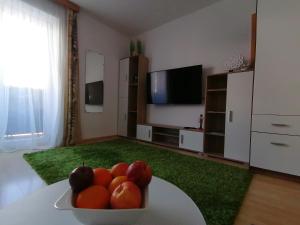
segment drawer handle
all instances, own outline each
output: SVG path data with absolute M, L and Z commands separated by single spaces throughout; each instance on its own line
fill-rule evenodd
M 233 111 L 231 109 L 229 112 L 229 122 L 233 122 Z
M 272 126 L 281 127 L 288 127 L 291 125 L 286 124 L 272 123 Z
M 283 147 L 289 147 L 289 145 L 284 143 L 272 142 L 270 143 L 273 145 Z
M 181 144 L 185 143 L 184 142 L 184 136 L 182 135 L 180 135 L 181 139 L 180 137 L 181 140 Z

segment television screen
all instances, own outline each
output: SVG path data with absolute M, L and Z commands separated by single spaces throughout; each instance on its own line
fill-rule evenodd
M 202 65 L 194 66 L 168 70 L 149 73 L 147 77 L 147 92 L 148 104 L 202 104 Z
M 103 81 L 96 81 L 98 82 L 86 83 L 85 88 L 85 104 L 92 105 L 103 105 Z

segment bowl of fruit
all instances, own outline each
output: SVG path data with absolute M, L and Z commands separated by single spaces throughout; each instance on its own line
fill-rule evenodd
M 123 162 L 114 165 L 111 169 L 101 168 L 92 168 L 84 165 L 75 169 L 70 173 L 69 178 L 70 187 L 54 204 L 55 208 L 62 210 L 71 210 L 76 218 L 82 223 L 88 225 L 132 225 L 147 211 L 148 203 L 148 186 L 152 177 L 152 172 L 150 167 L 145 161 L 135 161 L 129 165 Z

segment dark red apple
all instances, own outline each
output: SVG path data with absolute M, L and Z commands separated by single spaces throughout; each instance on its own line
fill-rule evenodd
M 92 185 L 94 176 L 93 170 L 91 167 L 83 166 L 76 168 L 70 173 L 69 178 L 69 182 L 73 192 L 77 193 L 80 192 L 91 185 Z
M 144 188 L 145 187 L 150 183 L 152 176 L 152 172 L 151 168 L 146 162 L 142 161 L 136 161 L 129 165 L 129 166 L 126 173 L 128 180 L 129 181 L 131 181 L 138 185 L 140 188 Z

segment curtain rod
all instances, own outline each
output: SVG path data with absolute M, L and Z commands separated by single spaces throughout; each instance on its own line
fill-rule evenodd
M 68 0 L 55 0 L 55 2 L 61 5 L 63 5 L 63 6 L 76 12 L 79 12 L 80 8 L 78 5 Z

